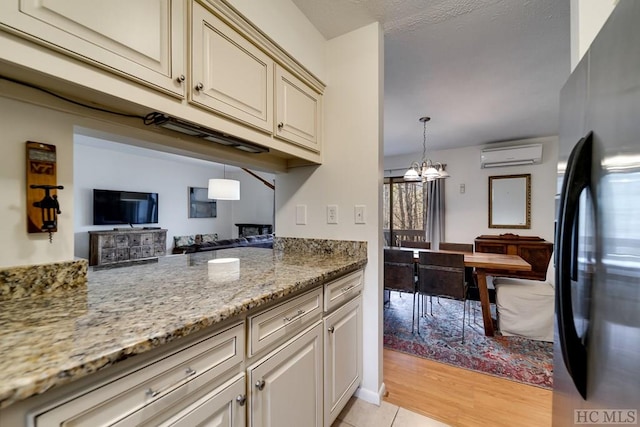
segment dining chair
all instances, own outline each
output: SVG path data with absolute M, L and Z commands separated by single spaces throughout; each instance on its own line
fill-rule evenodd
M 465 279 L 464 254 L 457 254 L 433 252 L 420 252 L 418 266 L 418 294 L 422 296 L 431 296 L 443 297 L 463 301 L 462 336 L 462 343 L 464 343 L 467 285 Z M 419 325 L 420 315 L 418 315 L 418 325 L 417 329 L 419 335 Z M 433 315 L 433 304 L 431 301 L 431 315 Z
M 413 248 L 418 249 L 431 249 L 431 242 L 417 241 L 401 240 L 400 242 L 400 246 L 403 247 Z
M 479 301 L 479 293 L 476 281 L 472 267 L 465 267 L 465 279 L 468 287 L 467 300 L 473 300 Z M 439 250 L 454 251 L 474 253 L 474 244 L 470 243 L 439 242 Z M 474 323 L 475 321 L 475 309 L 474 311 Z M 469 301 L 469 305 L 472 303 Z
M 439 249 L 442 250 L 452 251 L 467 252 L 473 253 L 474 249 L 474 245 L 470 243 L 463 243 L 439 242 Z
M 389 292 L 393 291 L 404 292 L 413 294 L 412 316 L 412 333 L 413 333 L 415 321 L 415 307 L 416 287 L 415 264 L 412 251 L 406 251 L 395 249 L 384 249 L 384 290 Z

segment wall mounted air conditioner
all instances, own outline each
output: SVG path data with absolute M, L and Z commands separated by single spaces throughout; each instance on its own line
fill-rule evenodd
M 529 144 L 529 145 L 495 148 L 489 148 L 481 150 L 481 168 L 501 167 L 523 165 L 531 165 L 540 163 L 542 159 L 542 144 Z

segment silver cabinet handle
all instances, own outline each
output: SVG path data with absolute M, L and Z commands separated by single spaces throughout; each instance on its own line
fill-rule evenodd
M 298 318 L 304 314 L 305 314 L 306 311 L 302 309 L 299 309 L 296 314 L 290 317 L 285 317 L 282 319 L 286 322 L 290 322 Z
M 185 81 L 185 76 L 182 74 L 180 75 L 176 78 L 176 81 L 179 83 L 181 83 Z
M 329 333 L 334 333 L 335 329 L 332 325 L 331 327 L 330 327 L 327 329 Z
M 344 287 L 341 289 L 343 293 L 345 293 L 350 291 L 356 286 L 354 285 L 349 285 L 351 286 Z
M 265 385 L 265 381 L 262 379 L 257 381 L 256 380 L 255 386 L 258 390 L 262 391 L 264 389 Z
M 199 91 L 203 90 L 204 86 L 200 81 L 195 87 L 196 90 Z
M 244 395 L 238 395 L 236 398 L 236 400 L 240 406 L 244 406 L 244 405 L 246 401 L 246 396 Z
M 174 387 L 179 383 L 187 378 L 188 378 L 195 375 L 196 371 L 192 369 L 190 367 L 186 369 L 185 373 L 185 377 L 177 381 L 177 382 L 157 390 L 153 390 L 152 388 L 148 388 L 146 391 L 146 395 L 153 398 L 166 391 Z

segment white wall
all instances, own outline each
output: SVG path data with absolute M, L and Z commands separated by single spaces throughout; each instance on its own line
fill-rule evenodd
M 0 84 L 0 127 L 2 134 L 0 164 L 0 187 L 2 191 L 0 199 L 0 240 L 5 243 L 0 246 L 0 267 L 37 264 L 63 261 L 67 261 L 73 258 L 73 213 L 74 199 L 73 154 L 73 117 L 2 97 L 2 84 Z M 53 236 L 53 242 L 49 243 L 47 233 L 28 234 L 26 222 L 26 174 L 25 165 L 26 141 L 40 142 L 55 145 L 57 157 L 57 185 L 63 185 L 65 189 L 57 191 L 61 212 L 58 218 L 58 230 Z
M 290 0 L 230 0 L 230 3 L 312 72 L 327 84 L 324 100 L 324 141 L 322 166 L 299 168 L 276 177 L 276 234 L 285 237 L 309 237 L 368 241 L 368 264 L 365 271 L 364 312 L 365 333 L 363 382 L 358 395 L 372 402 L 379 402 L 382 379 L 382 329 L 381 239 L 382 133 L 383 61 L 383 34 L 376 23 L 327 42 Z M 339 209 L 339 224 L 332 225 L 326 224 L 326 204 L 337 204 Z M 355 204 L 364 204 L 367 208 L 367 224 L 355 225 L 353 209 Z M 295 209 L 298 204 L 307 204 L 308 222 L 305 226 L 295 225 Z
M 241 169 L 231 173 L 227 172 L 227 178 L 236 179 L 240 181 L 240 186 L 241 196 L 239 201 L 232 202 L 232 212 L 231 216 L 232 220 L 232 237 L 238 237 L 238 229 L 234 224 L 241 223 L 266 224 L 274 225 L 275 205 L 274 191 L 257 179 Z M 276 177 L 272 174 L 261 172 L 254 172 L 254 173 L 273 185 Z
M 480 169 L 480 157 L 482 146 L 428 152 L 430 159 L 447 164 L 446 169 L 452 177 L 445 179 L 445 200 L 446 218 L 445 237 L 448 242 L 472 243 L 477 236 L 484 234 L 496 234 L 509 233 L 540 236 L 549 241 L 554 241 L 555 195 L 556 189 L 558 138 L 554 137 L 509 141 L 506 145 L 514 145 L 538 142 L 543 143 L 543 159 L 541 164 L 528 166 L 518 166 L 484 169 Z M 531 229 L 497 229 L 488 227 L 488 176 L 520 174 L 531 173 Z M 401 176 L 411 163 L 421 157 L 421 152 L 413 155 L 384 158 L 385 175 L 389 175 L 388 169 L 395 169 L 393 176 Z M 465 184 L 465 194 L 460 194 L 460 184 Z
M 159 193 L 159 226 L 167 229 L 167 248 L 169 252 L 173 246 L 173 236 L 207 233 L 218 233 L 220 239 L 236 237 L 238 233 L 235 224 L 240 222 L 273 223 L 273 192 L 254 178 L 242 171 L 233 173 L 227 170 L 226 177 L 241 180 L 241 199 L 237 201 L 217 201 L 217 218 L 188 218 L 188 187 L 207 187 L 209 178 L 223 178 L 223 166 L 219 164 L 150 150 L 76 134 L 74 151 L 75 201 L 75 257 L 87 258 L 89 254 L 89 240 L 88 231 L 113 229 L 112 226 L 92 226 L 92 190 L 96 188 L 103 189 L 154 192 Z M 270 181 L 274 175 L 262 173 Z
M 329 41 L 327 47 L 327 88 L 324 98 L 325 117 L 323 155 L 325 160 L 322 166 L 299 168 L 276 177 L 276 228 L 279 236 L 356 240 L 368 241 L 368 264 L 365 271 L 364 310 L 364 359 L 363 382 L 358 396 L 373 402 L 378 402 L 382 378 L 382 305 L 381 264 L 381 224 L 382 144 L 383 50 L 382 31 L 378 24 L 373 24 Z M 328 204 L 338 205 L 339 224 L 326 224 L 326 208 Z M 296 205 L 306 205 L 308 216 L 307 225 L 296 225 L 295 217 Z M 354 208 L 356 204 L 366 205 L 366 224 L 354 224 Z
M 227 0 L 230 4 L 271 38 L 275 42 L 317 77 L 324 81 L 326 77 L 325 56 L 326 41 L 319 31 L 312 25 L 308 19 L 291 0 Z
M 571 27 L 570 31 L 571 43 L 571 70 L 575 68 L 588 49 L 602 27 L 617 4 L 618 0 L 571 0 L 570 7 L 570 19 Z

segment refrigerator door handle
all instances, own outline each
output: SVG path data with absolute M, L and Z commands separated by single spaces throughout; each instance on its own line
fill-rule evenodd
M 593 135 L 590 131 L 589 134 L 580 140 L 573 149 L 568 161 L 561 192 L 558 216 L 559 222 L 556 233 L 557 250 L 556 255 L 556 311 L 559 340 L 563 359 L 568 372 L 581 396 L 586 400 L 587 368 L 587 351 L 576 330 L 572 304 L 571 279 L 578 262 L 574 258 L 577 254 L 575 229 L 580 201 L 580 196 L 583 190 L 591 188 L 591 178 Z

